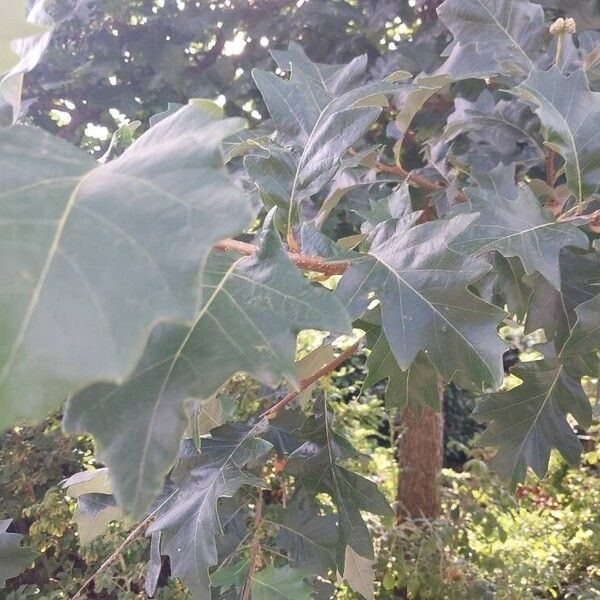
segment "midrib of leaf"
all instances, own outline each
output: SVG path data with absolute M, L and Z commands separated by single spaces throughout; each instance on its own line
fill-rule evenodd
M 540 416 L 550 399 L 554 389 L 562 372 L 563 367 L 561 364 L 557 371 L 557 373 L 551 385 L 548 390 L 542 403 L 533 420 L 531 425 L 519 446 L 519 450 L 516 456 L 512 466 L 511 472 L 514 471 L 517 461 L 517 457 L 520 456 L 524 446 L 532 432 Z M 533 399 L 529 399 L 530 402 Z
M 534 233 L 536 230 L 559 225 L 557 222 L 551 221 L 534 227 L 530 227 L 522 231 L 517 231 L 510 234 L 496 239 L 490 242 L 479 251 L 479 253 L 486 252 L 489 247 L 499 242 L 504 242 L 502 241 L 508 240 L 513 237 L 517 237 L 522 236 L 529 234 L 533 234 L 538 244 L 538 249 L 542 255 L 539 245 L 537 234 Z M 474 238 L 476 239 L 482 240 L 486 238 Z M 473 227 L 479 227 L 476 223 Z M 500 226 L 494 225 L 494 227 L 502 227 Z
M 277 526 L 280 528 L 285 529 L 304 539 L 310 544 L 315 547 L 324 550 L 322 551 L 327 551 L 327 547 L 320 544 L 315 541 L 304 534 L 300 531 L 293 528 L 287 525 L 266 519 L 263 518 L 263 522 L 273 525 Z
M 493 374 L 489 369 L 485 361 L 477 349 L 449 320 L 430 302 L 417 290 L 407 282 L 384 260 L 379 255 L 372 254 L 373 257 L 388 269 L 389 273 L 395 276 L 399 283 L 401 282 L 411 290 L 429 306 L 433 312 L 434 312 L 443 319 L 465 342 L 474 352 L 479 358 L 481 362 L 485 367 L 493 381 L 494 378 Z M 402 294 L 399 287 L 399 295 L 400 303 L 402 300 Z M 466 293 L 470 293 L 468 291 L 465 287 Z
M 507 29 L 503 27 L 503 26 L 496 17 L 481 1 L 482 0 L 477 0 L 478 4 L 482 7 L 484 11 L 488 13 L 494 23 L 496 23 L 499 29 L 508 37 L 511 42 L 519 51 L 526 59 L 531 69 L 535 66 L 529 57 L 518 43 L 512 36 Z M 512 16 L 513 7 L 511 4 L 511 11 L 509 15 L 508 21 L 509 23 Z
M 286 596 L 284 596 L 281 592 L 281 591 L 266 583 L 256 579 L 254 575 L 251 578 L 251 580 L 254 584 L 259 585 L 263 587 L 273 591 L 276 595 L 276 597 L 280 597 L 284 599 L 285 600 L 287 600 Z
M 302 163 L 306 155 L 306 148 L 309 147 L 314 135 L 322 121 L 323 115 L 325 115 L 330 107 L 334 105 L 336 101 L 340 101 L 346 95 L 344 94 L 340 96 L 332 98 L 330 101 L 319 114 L 317 120 L 310 133 L 298 162 L 294 176 L 290 198 L 290 205 L 288 211 L 288 231 L 290 227 L 293 210 L 293 206 L 297 183 Z M 343 110 L 347 110 L 347 108 L 353 108 L 356 103 L 355 101 L 351 106 L 343 109 Z M 338 110 L 333 112 L 331 116 L 342 111 Z
M 31 298 L 22 320 L 21 325 L 8 354 L 7 359 L 0 373 L 0 385 L 4 383 L 11 369 L 24 340 L 32 318 L 35 312 L 44 285 L 61 241 L 65 226 L 76 202 L 78 193 L 83 184 L 94 170 L 94 168 L 83 175 L 71 193 L 63 211 L 61 218 L 57 222 L 57 228 L 54 237 L 48 250 L 48 254 L 40 272 L 38 280 L 31 294 Z
M 555 108 L 552 100 L 546 98 L 545 94 L 541 96 L 547 104 L 546 109 L 555 114 L 563 124 L 569 137 L 574 158 L 577 177 L 577 198 L 580 203 L 583 202 L 583 187 L 582 174 L 580 166 L 580 161 L 575 140 L 575 134 L 582 125 L 586 118 L 582 119 L 581 123 L 575 132 L 572 131 L 565 117 Z M 575 88 L 573 85 L 571 92 L 571 96 L 566 114 L 568 115 L 571 110 Z M 557 145 L 548 143 L 547 144 L 550 148 L 555 149 Z
M 33 190 L 39 187 L 49 186 L 58 183 L 65 183 L 71 181 L 76 181 L 81 178 L 77 176 L 67 176 L 69 177 L 52 178 L 48 178 L 24 185 L 17 188 L 13 188 L 0 192 L 0 199 L 4 199 L 5 197 Z M 40 158 L 36 154 L 35 158 Z
M 184 339 L 171 359 L 171 363 L 165 376 L 153 407 L 150 421 L 143 447 L 140 463 L 140 467 L 137 474 L 137 480 L 133 505 L 137 505 L 142 484 L 142 478 L 153 432 L 154 424 L 159 406 L 173 371 L 196 327 L 214 300 L 227 282 L 228 276 L 242 258 L 237 261 L 233 262 L 224 274 L 223 278 L 218 283 L 206 303 L 201 309 L 189 329 Z
M 324 418 L 324 423 L 329 459 L 331 467 L 332 477 L 335 487 L 336 494 L 339 499 L 339 503 L 337 503 L 338 512 L 342 512 L 345 516 L 347 520 L 350 520 L 348 512 L 346 511 L 345 504 L 342 500 L 342 496 L 338 480 L 336 469 L 337 465 L 332 453 L 332 446 L 331 433 L 327 416 L 327 410 L 328 406 L 326 398 L 323 402 Z M 340 525 L 338 521 L 338 528 Z

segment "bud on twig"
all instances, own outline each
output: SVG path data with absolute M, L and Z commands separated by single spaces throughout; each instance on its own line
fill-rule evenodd
M 557 36 L 557 45 L 555 59 L 555 64 L 559 66 L 562 58 L 563 38 L 565 33 L 572 34 L 576 33 L 576 22 L 572 17 L 564 18 L 557 18 L 552 24 L 549 29 L 550 33 Z
M 575 20 L 571 17 L 565 18 L 560 17 L 550 25 L 549 32 L 554 35 L 561 35 L 565 33 L 572 34 L 576 33 L 576 24 Z

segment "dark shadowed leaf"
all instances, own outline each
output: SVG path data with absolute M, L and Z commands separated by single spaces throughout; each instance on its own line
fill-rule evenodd
M 337 519 L 335 515 L 320 515 L 317 506 L 307 501 L 296 501 L 280 513 L 280 517 L 277 521 L 279 528 L 276 541 L 279 547 L 285 550 L 290 561 L 295 567 L 305 568 L 311 573 L 326 576 L 329 570 L 333 568 L 335 563 L 337 536 Z
M 387 502 L 374 483 L 340 466 L 337 461 L 357 456 L 356 452 L 345 438 L 334 432 L 332 428 L 332 416 L 327 409 L 326 400 L 317 403 L 315 415 L 306 420 L 299 435 L 307 441 L 289 456 L 288 472 L 301 480 L 305 487 L 313 493 L 325 492 L 330 495 L 338 511 L 338 533 L 336 559 L 338 570 L 343 572 L 346 546 L 351 545 L 361 556 L 372 557 L 373 551 L 369 533 L 360 511 L 365 510 L 375 514 L 390 515 L 391 510 Z
M 313 590 L 304 580 L 309 574 L 307 570 L 296 569 L 286 566 L 280 567 L 269 566 L 264 569 L 253 574 L 251 580 L 252 600 L 310 600 L 313 596 Z
M 536 105 L 536 111 L 542 123 L 547 145 L 561 155 L 566 160 L 566 173 L 568 186 L 576 198 L 581 201 L 598 189 L 598 180 L 600 176 L 600 138 L 597 133 L 600 128 L 600 93 L 590 91 L 588 80 L 584 71 L 578 70 L 566 76 L 555 66 L 548 71 L 535 70 L 529 76 L 515 91 L 520 96 Z
M 22 535 L 8 532 L 7 530 L 11 523 L 10 519 L 5 520 L 0 520 L 0 589 L 5 588 L 6 580 L 19 575 L 30 566 L 35 557 L 35 553 L 27 547 L 21 546 Z
M 493 461 L 496 468 L 509 479 L 513 487 L 524 479 L 528 466 L 541 478 L 546 474 L 551 449 L 556 448 L 570 464 L 576 464 L 581 454 L 581 445 L 566 416 L 570 413 L 582 427 L 588 427 L 591 421 L 591 409 L 589 401 L 580 383 L 580 376 L 576 370 L 552 357 L 539 361 L 523 363 L 511 372 L 524 382 L 509 391 L 492 394 L 478 404 L 473 414 L 479 420 L 492 423 L 479 439 L 480 445 L 498 446 L 498 451 Z
M 600 348 L 600 294 L 575 308 L 577 322 L 569 337 L 561 350 L 561 356 L 574 356 L 596 351 Z
M 265 430 L 267 423 L 263 421 L 252 427 L 242 424 L 229 424 L 214 430 L 209 437 L 203 438 L 200 453 L 195 457 L 190 458 L 189 469 L 176 483 L 178 491 L 159 511 L 154 522 L 149 529 L 150 533 L 161 532 L 161 554 L 169 556 L 172 575 L 182 578 L 189 588 L 193 598 L 203 600 L 210 597 L 211 580 L 207 569 L 217 563 L 218 557 L 215 539 L 222 531 L 217 508 L 218 498 L 233 497 L 243 485 L 262 486 L 262 481 L 244 468 L 248 463 L 265 455 L 271 448 L 271 444 L 257 437 Z

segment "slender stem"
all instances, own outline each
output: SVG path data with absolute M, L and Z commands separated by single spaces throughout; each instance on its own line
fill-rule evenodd
M 348 266 L 347 261 L 333 262 L 327 262 L 322 257 L 305 255 L 295 252 L 289 252 L 288 255 L 292 262 L 302 269 L 323 273 L 329 275 L 339 275 L 344 273 Z M 221 251 L 234 251 L 241 254 L 250 255 L 254 254 L 257 250 L 256 246 L 252 244 L 231 239 L 225 239 L 215 244 L 214 249 Z
M 153 511 L 133 529 L 125 539 L 119 546 L 85 582 L 70 600 L 78 600 L 81 595 L 94 580 L 98 576 L 109 568 L 114 562 L 118 560 L 124 549 L 139 536 L 150 523 L 158 511 L 163 507 L 165 503 L 173 497 L 175 492 L 167 498 Z
M 263 502 L 262 489 L 259 488 L 255 508 L 254 533 L 250 548 L 250 561 L 248 574 L 242 595 L 241 600 L 249 600 L 250 596 L 252 578 L 258 567 L 260 551 L 260 539 L 259 530 L 262 523 L 262 510 Z
M 360 343 L 360 339 L 333 360 L 308 377 L 300 381 L 299 388 L 287 394 L 284 398 L 262 413 L 259 418 L 273 418 L 288 404 L 293 400 L 303 391 L 317 381 L 323 376 L 333 371 L 355 353 L 359 349 Z
M 439 191 L 446 188 L 447 184 L 443 182 L 437 182 L 415 173 L 407 171 L 402 166 L 396 165 L 391 165 L 384 163 L 376 162 L 374 167 L 377 171 L 396 175 L 407 179 L 409 183 L 415 186 L 434 191 Z M 462 191 L 458 191 L 456 196 L 458 200 L 462 202 L 468 200 Z
M 546 182 L 550 187 L 554 187 L 556 179 L 555 172 L 555 152 L 549 148 L 546 152 L 545 157 Z
M 563 44 L 564 32 L 558 32 L 557 35 L 557 45 L 554 63 L 558 67 L 560 66 L 561 58 L 562 60 Z

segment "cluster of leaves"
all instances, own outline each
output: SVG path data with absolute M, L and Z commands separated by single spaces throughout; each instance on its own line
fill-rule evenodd
M 464 598 L 511 600 L 517 598 L 532 600 L 538 598 L 595 599 L 600 589 L 598 518 L 596 507 L 599 493 L 598 451 L 585 453 L 579 470 L 569 469 L 563 460 L 552 460 L 548 480 L 542 483 L 531 479 L 517 489 L 516 496 L 508 491 L 489 470 L 476 451 L 461 473 L 444 469 L 442 480 L 443 515 L 436 521 L 407 520 L 393 531 L 375 526 L 378 543 L 377 579 L 380 583 L 379 598 L 396 598 L 399 590 L 408 598 L 447 599 Z
M 40 129 L 18 124 L 0 131 L 0 175 L 2 179 L 0 301 L 0 425 L 6 430 L 24 419 L 39 420 L 67 400 L 63 424 L 67 431 L 92 433 L 98 458 L 109 468 L 110 488 L 103 472 L 70 479 L 81 513 L 108 520 L 119 514 L 142 519 L 153 539 L 145 589 L 152 594 L 166 556 L 171 574 L 183 578 L 195 598 L 261 598 L 285 587 L 288 598 L 330 597 L 337 577 L 368 599 L 373 596 L 373 546 L 363 512 L 392 518 L 391 508 L 374 483 L 351 469 L 362 457 L 336 429 L 327 395 L 305 395 L 292 407 L 296 392 L 274 403 L 271 391 L 247 420 L 227 421 L 218 391 L 237 373 L 245 372 L 272 390 L 283 379 L 299 390 L 314 381 L 299 375 L 295 357 L 297 332 L 312 328 L 332 337 L 362 333 L 369 352 L 367 387 L 387 378 L 386 403 L 389 409 L 419 411 L 439 404 L 438 379 L 466 389 L 491 391 L 474 411 L 488 426 L 481 443 L 499 447 L 493 464 L 515 487 L 530 468 L 544 476 L 553 447 L 574 464 L 582 449 L 570 418 L 586 429 L 592 421 L 592 405 L 580 380 L 597 376 L 600 315 L 598 217 L 600 95 L 595 91 L 599 36 L 594 31 L 549 33 L 543 7 L 527 0 L 445 0 L 437 14 L 453 37 L 437 65 L 426 73 L 395 72 L 370 80 L 364 54 L 341 66 L 313 63 L 298 44 L 271 52 L 281 74 L 258 69 L 252 75 L 271 118 L 246 131 L 241 118 L 223 119 L 218 106 L 200 99 L 152 117 L 149 129 L 120 155 L 97 162 L 89 154 Z M 531 331 L 543 329 L 542 358 L 514 369 L 522 384 L 502 392 L 504 343 L 498 333 L 498 324 L 510 318 Z M 408 173 L 401 163 L 419 111 L 436 95 L 445 96 L 455 109 L 417 132 L 425 149 L 422 165 Z M 268 521 L 262 510 L 265 480 L 277 476 L 287 501 L 269 519 L 276 531 L 272 547 L 262 548 Z M 372 135 L 386 119 L 393 139 L 394 165 Z M 313 357 L 315 371 L 334 362 L 328 339 Z M 251 234 L 252 246 L 229 237 Z M 112 146 L 119 155 L 127 135 Z

